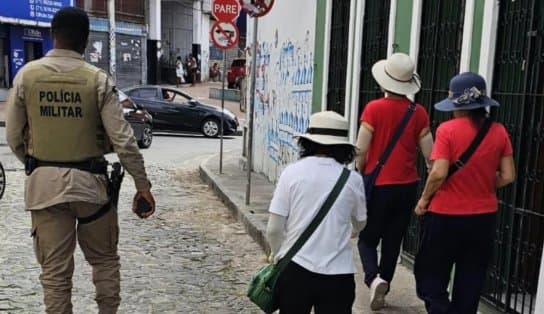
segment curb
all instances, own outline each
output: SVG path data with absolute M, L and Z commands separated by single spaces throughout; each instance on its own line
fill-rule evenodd
M 233 217 L 243 224 L 245 229 L 257 244 L 268 254 L 270 253 L 270 247 L 265 235 L 266 231 L 266 226 L 260 222 L 259 222 L 253 217 L 250 209 L 246 206 L 244 201 L 236 199 L 229 194 L 226 187 L 220 182 L 219 177 L 210 170 L 206 165 L 211 160 L 217 156 L 212 156 L 202 162 L 199 167 L 199 171 L 201 179 L 210 186 L 215 193 L 222 201 L 232 213 Z

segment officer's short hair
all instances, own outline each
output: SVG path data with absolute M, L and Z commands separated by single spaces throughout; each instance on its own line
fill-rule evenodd
M 78 48 L 82 45 L 86 44 L 89 34 L 89 19 L 87 13 L 79 8 L 71 7 L 65 7 L 57 11 L 52 20 L 51 25 L 51 31 L 54 37 L 60 40 L 74 48 Z

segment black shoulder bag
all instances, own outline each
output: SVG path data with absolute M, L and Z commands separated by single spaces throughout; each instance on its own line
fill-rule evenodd
M 260 269 L 253 277 L 248 287 L 247 295 L 253 303 L 254 303 L 266 313 L 271 313 L 278 309 L 278 305 L 275 287 L 277 279 L 281 273 L 318 227 L 327 214 L 345 185 L 349 177 L 350 173 L 349 169 L 344 168 L 334 187 L 323 204 L 315 217 L 282 259 L 276 264 L 270 264 Z
M 380 157 L 374 169 L 368 174 L 362 173 L 364 183 L 366 199 L 369 200 L 376 180 L 380 172 L 393 150 L 395 146 L 407 125 L 412 115 L 416 109 L 416 105 L 414 102 L 410 102 L 407 110 L 402 119 L 396 128 L 394 133 L 392 137 L 385 150 Z

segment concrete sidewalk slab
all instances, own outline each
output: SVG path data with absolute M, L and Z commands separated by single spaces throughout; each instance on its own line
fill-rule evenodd
M 266 225 L 268 218 L 268 207 L 273 194 L 274 186 L 263 175 L 252 173 L 252 187 L 251 202 L 250 206 L 245 206 L 245 197 L 247 174 L 240 166 L 240 152 L 228 152 L 224 154 L 223 169 L 223 174 L 219 174 L 219 156 L 213 156 L 201 163 L 200 174 L 203 180 L 207 182 L 232 212 L 233 216 L 243 223 L 247 231 L 258 244 L 262 247 L 265 252 L 269 253 L 269 245 L 265 237 Z M 415 282 L 411 271 L 403 265 L 398 265 L 390 293 L 385 300 L 389 304 L 385 309 L 374 312 L 369 309 L 369 289 L 363 284 L 362 269 L 356 246 L 357 241 L 353 240 L 352 245 L 354 249 L 354 257 L 357 268 L 356 281 L 356 298 L 353 309 L 353 313 L 396 313 L 421 314 L 426 313 L 423 303 L 417 297 L 415 293 Z

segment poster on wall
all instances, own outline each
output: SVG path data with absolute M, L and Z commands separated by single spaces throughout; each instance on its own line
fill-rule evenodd
M 2 1 L 2 4 L 0 8 L 0 16 L 30 20 L 35 21 L 45 22 L 47 23 L 51 21 L 55 13 L 61 8 L 67 6 L 74 6 L 74 0 L 18 0 L 16 1 Z

